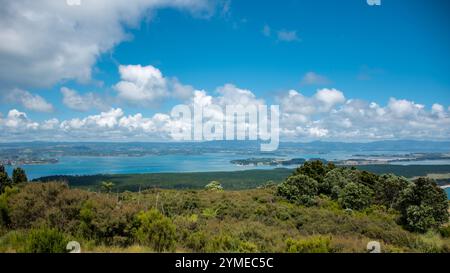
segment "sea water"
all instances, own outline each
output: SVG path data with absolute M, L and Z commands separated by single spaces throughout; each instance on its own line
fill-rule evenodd
M 272 169 L 278 166 L 256 166 L 252 165 L 244 166 L 239 166 L 231 163 L 230 161 L 238 159 L 257 158 L 267 157 L 284 159 L 289 158 L 321 158 L 329 160 L 333 160 L 350 156 L 349 154 L 338 153 L 320 154 L 280 155 L 275 156 L 271 155 L 258 155 L 240 154 L 223 152 L 221 153 L 208 153 L 196 155 L 181 155 L 177 154 L 167 155 L 150 155 L 138 157 L 122 156 L 63 156 L 58 158 L 58 162 L 53 164 L 25 165 L 21 166 L 26 172 L 29 179 L 55 175 L 81 175 L 104 174 L 128 174 L 151 173 L 180 172 L 199 172 L 222 171 L 233 171 L 255 169 Z M 13 166 L 6 166 L 8 172 L 11 174 Z M 287 166 L 294 168 L 295 166 Z

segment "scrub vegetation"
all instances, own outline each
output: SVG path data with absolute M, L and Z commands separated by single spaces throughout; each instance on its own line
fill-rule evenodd
M 300 253 L 366 252 L 367 242 L 374 240 L 381 242 L 383 252 L 450 252 L 450 245 L 448 215 L 448 201 L 444 192 L 430 178 L 420 178 L 412 182 L 402 177 L 392 175 L 379 175 L 350 168 L 343 168 L 312 161 L 299 167 L 281 183 L 268 183 L 253 189 L 239 190 L 228 190 L 220 184 L 220 180 L 205 183 L 202 189 L 150 189 L 137 192 L 114 192 L 114 184 L 106 181 L 98 191 L 74 188 L 63 182 L 25 182 L 18 180 L 3 187 L 0 197 L 0 252 L 66 252 L 65 247 L 69 241 L 79 241 L 82 252 L 289 252 Z

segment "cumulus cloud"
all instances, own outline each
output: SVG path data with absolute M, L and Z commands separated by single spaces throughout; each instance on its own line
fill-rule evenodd
M 419 114 L 424 108 L 424 105 L 414 103 L 414 102 L 402 99 L 403 100 L 398 100 L 392 97 L 389 101 L 388 105 L 388 109 L 391 113 L 397 117 L 401 118 L 402 117 L 406 117 Z
M 221 95 L 218 98 L 218 104 L 224 107 L 226 105 L 239 105 L 243 106 L 256 105 L 264 104 L 264 100 L 260 99 L 257 99 L 255 95 L 250 90 L 244 89 L 239 88 L 232 84 L 225 84 L 224 86 L 217 88 L 217 92 Z
M 114 88 L 118 93 L 119 98 L 134 104 L 145 105 L 150 105 L 159 102 L 165 98 L 173 97 L 176 98 L 189 98 L 194 90 L 191 86 L 181 84 L 177 79 L 164 77 L 161 71 L 154 66 L 128 65 L 119 65 L 119 70 L 121 81 L 114 86 Z
M 296 90 L 290 90 L 282 93 L 275 100 L 280 106 L 280 131 L 282 140 L 303 141 L 319 139 L 337 141 L 365 141 L 387 139 L 412 139 L 445 140 L 450 136 L 450 120 L 449 109 L 437 103 L 429 107 L 404 99 L 391 98 L 383 105 L 358 99 L 346 99 L 344 93 L 335 89 L 320 89 L 309 97 Z M 64 120 L 52 119 L 38 122 L 30 119 L 26 113 L 13 109 L 4 117 L 0 116 L 0 139 L 5 140 L 32 139 L 39 140 L 58 139 L 65 140 L 69 139 L 76 140 L 84 139 L 95 140 L 171 140 L 175 130 L 188 128 L 192 124 L 172 117 L 167 113 L 156 113 L 148 117 L 141 113 L 127 114 L 120 108 L 111 108 L 98 114 Z M 185 102 L 192 107 L 204 106 L 204 121 L 223 121 L 225 107 L 232 104 L 244 106 L 266 104 L 250 90 L 240 88 L 232 84 L 227 84 L 216 89 L 214 96 L 203 90 L 193 90 L 190 98 Z M 249 124 L 245 129 L 255 124 Z
M 300 114 L 305 116 L 311 116 L 315 114 L 328 111 L 336 105 L 341 104 L 345 102 L 345 98 L 344 94 L 340 91 L 335 89 L 319 89 L 313 97 L 307 97 L 300 93 L 295 90 L 291 90 L 277 97 L 277 101 L 280 105 L 282 112 L 291 113 Z
M 91 109 L 97 109 L 104 110 L 108 107 L 104 101 L 101 97 L 91 92 L 81 95 L 75 90 L 66 87 L 62 87 L 60 90 L 63 96 L 63 104 L 69 108 L 73 110 L 83 112 L 87 111 Z
M 67 6 L 66 1 L 44 0 L 40 1 L 18 0 L 13 1 L 1 0 L 0 25 L 0 81 L 5 88 L 21 87 L 19 88 L 48 87 L 64 79 L 76 79 L 83 82 L 91 80 L 92 68 L 100 54 L 107 52 L 116 45 L 131 37 L 125 32 L 125 27 L 136 27 L 142 18 L 150 16 L 152 11 L 162 8 L 168 7 L 186 10 L 196 14 L 210 14 L 214 9 L 215 1 L 199 0 L 136 0 L 132 1 L 112 0 L 83 0 L 80 6 Z
M 9 92 L 5 96 L 6 101 L 22 105 L 25 109 L 38 112 L 53 112 L 54 108 L 52 104 L 47 102 L 44 98 L 38 95 L 29 92 L 25 90 L 15 88 Z
M 345 102 L 345 98 L 343 93 L 341 91 L 334 89 L 321 89 L 319 90 L 318 90 L 314 97 L 317 101 L 321 103 L 320 107 L 322 107 L 324 112 L 329 110 L 336 105 L 340 104 Z
M 81 119 L 77 118 L 61 122 L 60 127 L 66 134 L 78 139 L 96 139 L 100 136 L 110 139 L 132 139 L 155 140 L 170 140 L 171 126 L 173 124 L 169 115 L 158 113 L 151 117 L 145 117 L 140 113 L 126 116 L 121 108 L 113 108 L 108 111 L 102 112 L 97 115 L 91 115 Z
M 343 93 L 334 89 L 320 89 L 313 96 L 307 97 L 294 90 L 290 90 L 277 98 L 281 108 L 281 128 L 284 139 L 299 140 L 318 139 L 363 141 L 385 139 L 447 139 L 450 134 L 450 118 L 445 108 L 435 104 L 428 111 L 425 106 L 408 100 L 392 98 L 387 102 L 386 106 L 381 106 L 377 103 L 356 99 L 346 100 Z

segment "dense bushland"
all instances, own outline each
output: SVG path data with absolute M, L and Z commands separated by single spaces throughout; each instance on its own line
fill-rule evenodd
M 447 201 L 440 202 L 440 190 L 431 181 L 424 179 L 413 183 L 392 175 L 379 176 L 364 172 L 311 162 L 301 167 L 281 185 L 269 184 L 257 189 L 238 191 L 224 191 L 218 181 L 210 183 L 202 190 L 167 190 L 153 189 L 140 192 L 113 193 L 106 188 L 102 193 L 70 188 L 67 184 L 58 182 L 38 183 L 20 183 L 5 187 L 0 197 L 0 252 L 65 252 L 64 246 L 70 239 L 80 242 L 82 251 L 93 252 L 308 252 L 365 252 L 367 241 L 380 240 L 383 252 L 450 252 L 450 242 L 446 214 L 441 213 L 447 208 Z
M 310 161 L 295 170 L 294 174 L 278 186 L 277 194 L 293 202 L 308 206 L 314 205 L 320 196 L 325 196 L 337 201 L 341 208 L 351 210 L 362 210 L 374 205 L 382 206 L 388 209 L 393 209 L 400 213 L 399 222 L 412 231 L 424 233 L 433 228 L 437 228 L 448 222 L 448 202 L 446 192 L 437 186 L 433 180 L 426 178 L 419 178 L 411 182 L 405 178 L 396 176 L 391 174 L 379 176 L 365 171 L 361 171 L 353 168 L 338 168 L 332 164 L 326 165 L 319 161 Z

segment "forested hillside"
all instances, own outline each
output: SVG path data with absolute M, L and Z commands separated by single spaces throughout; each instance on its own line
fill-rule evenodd
M 64 252 L 68 241 L 74 240 L 79 241 L 83 252 L 346 252 L 365 252 L 368 241 L 375 240 L 382 242 L 382 252 L 450 252 L 450 229 L 448 221 L 448 202 L 444 192 L 430 179 L 423 178 L 410 182 L 404 178 L 392 175 L 379 175 L 347 168 L 339 168 L 319 162 L 310 162 L 299 168 L 281 184 L 270 183 L 255 189 L 235 191 L 224 190 L 219 181 L 214 181 L 197 190 L 180 190 L 154 189 L 137 192 L 112 193 L 110 185 L 105 184 L 102 193 L 70 188 L 67 184 L 58 182 L 39 183 L 13 182 L 2 188 L 0 199 L 0 252 Z

